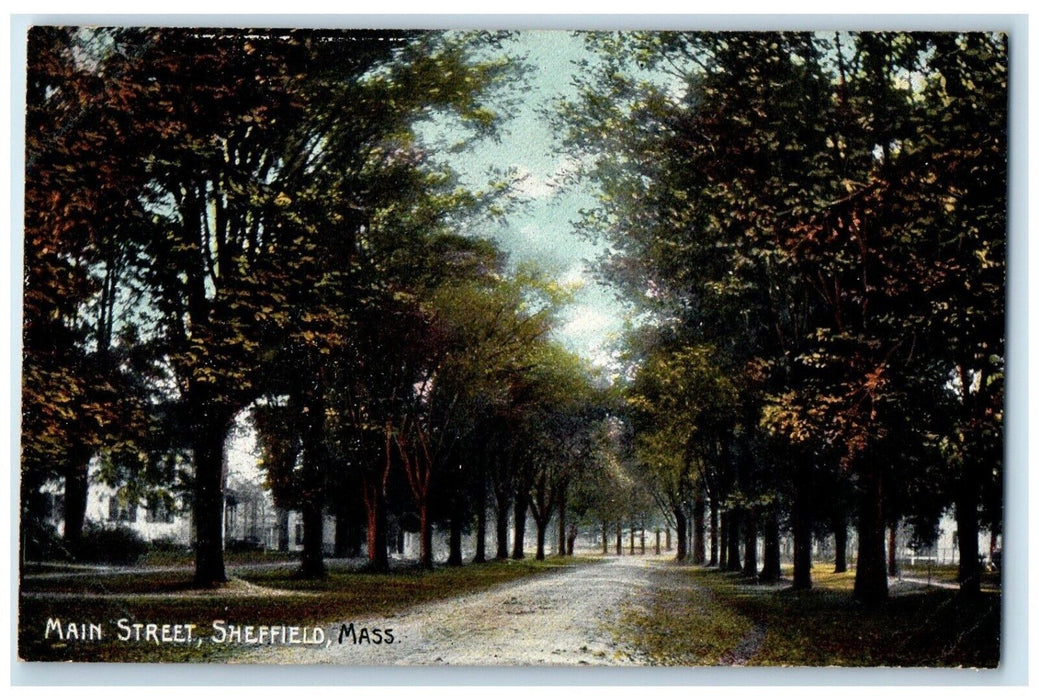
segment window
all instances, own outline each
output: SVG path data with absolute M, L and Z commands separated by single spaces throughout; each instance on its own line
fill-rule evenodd
M 157 496 L 149 496 L 146 519 L 150 523 L 170 523 L 174 522 L 174 512 L 168 505 L 165 499 Z
M 117 496 L 111 496 L 109 499 L 109 510 L 108 517 L 109 521 L 134 523 L 136 522 L 137 510 L 136 504 L 122 504 Z

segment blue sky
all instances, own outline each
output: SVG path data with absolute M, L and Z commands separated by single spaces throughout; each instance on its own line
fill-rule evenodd
M 485 228 L 483 232 L 496 241 L 509 255 L 511 263 L 536 262 L 561 282 L 581 284 L 572 304 L 563 313 L 556 336 L 573 350 L 601 364 L 606 360 L 607 343 L 621 330 L 624 310 L 612 291 L 594 281 L 589 264 L 601 254 L 601 248 L 574 233 L 572 223 L 583 209 L 595 204 L 589 185 L 563 188 L 560 179 L 574 164 L 572 156 L 563 153 L 545 113 L 559 96 L 574 96 L 571 84 L 576 60 L 589 57 L 582 38 L 566 31 L 523 31 L 508 46 L 509 55 L 525 58 L 530 70 L 521 101 L 511 118 L 504 122 L 500 141 L 482 141 L 469 151 L 443 158 L 462 175 L 464 183 L 476 187 L 486 182 L 488 169 L 513 170 L 524 178 L 518 188 L 523 201 L 512 209 L 504 221 Z

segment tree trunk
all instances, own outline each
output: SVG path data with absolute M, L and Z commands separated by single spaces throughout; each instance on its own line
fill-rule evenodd
M 193 448 L 195 471 L 194 499 L 195 561 L 194 585 L 202 587 L 209 587 L 227 582 L 223 556 L 223 454 L 226 432 L 223 428 L 231 421 L 222 419 L 213 420 L 211 424 L 196 423 L 193 430 L 194 440 Z M 206 417 L 206 411 L 199 411 L 200 415 Z
M 811 570 L 812 564 L 811 550 L 812 536 L 809 519 L 802 512 L 796 512 L 793 519 L 794 559 L 793 586 L 794 590 L 807 590 L 812 588 Z
M 676 561 L 684 561 L 687 557 L 686 522 L 686 517 L 682 508 L 673 508 L 673 512 L 676 522 L 677 549 L 676 554 Z
M 741 513 L 739 508 L 733 508 L 728 511 L 728 522 L 727 533 L 728 541 L 726 544 L 727 551 L 726 559 L 727 563 L 726 570 L 733 572 L 740 572 L 741 568 L 739 552 L 740 546 L 740 535 Z
M 842 514 L 835 518 L 833 527 L 835 546 L 835 564 L 834 573 L 843 573 L 847 571 L 847 521 L 845 516 Z
M 693 507 L 692 548 L 692 559 L 694 564 L 703 566 L 706 560 L 705 525 L 706 505 L 704 495 L 702 490 L 698 489 L 694 501 Z
M 513 560 L 521 560 L 525 557 L 524 550 L 524 542 L 526 519 L 526 514 L 529 504 L 529 496 L 526 489 L 520 489 L 517 493 L 514 502 L 514 538 L 512 556 Z
M 710 557 L 708 562 L 708 566 L 718 566 L 719 546 L 719 507 L 715 498 L 712 497 L 710 507 L 711 531 L 710 544 Z
M 575 543 L 578 533 L 578 529 L 576 525 L 570 525 L 568 531 L 566 554 L 572 557 L 574 554 Z
M 477 497 L 476 512 L 477 518 L 475 551 L 473 563 L 484 563 L 486 559 L 487 506 L 486 501 L 486 478 L 485 473 L 481 471 L 477 488 Z
M 621 556 L 622 554 L 622 527 L 620 521 L 616 525 L 616 555 Z
M 645 556 L 645 528 L 641 526 L 640 531 L 640 554 Z
M 63 540 L 68 550 L 74 554 L 83 531 L 87 506 L 88 490 L 88 475 L 90 456 L 88 452 L 86 455 L 73 454 L 74 461 L 66 472 L 64 483 L 63 528 Z
M 432 525 L 429 515 L 429 505 L 425 498 L 418 506 L 419 512 L 420 556 L 419 566 L 426 569 L 433 569 L 432 534 Z
M 608 525 L 604 520 L 601 525 L 602 543 L 602 554 L 605 555 L 608 553 Z
M 655 554 L 660 556 L 661 552 L 661 533 L 659 528 L 656 528 L 655 533 Z
M 276 512 L 277 516 L 278 541 L 277 545 L 278 551 L 284 553 L 289 551 L 289 544 L 290 540 L 289 531 L 289 513 L 288 509 L 278 508 Z
M 898 522 L 897 519 L 891 522 L 888 531 L 888 555 L 887 559 L 888 571 L 888 576 L 895 577 L 899 576 L 899 571 L 897 554 L 898 540 Z
M 335 557 L 340 558 L 348 557 L 353 555 L 352 549 L 355 541 L 353 529 L 350 519 L 351 515 L 349 511 L 345 506 L 345 499 L 340 499 L 335 506 L 335 529 L 333 553 Z
M 496 493 L 496 553 L 495 558 L 498 560 L 505 560 L 509 557 L 508 544 L 509 500 L 507 494 Z
M 300 575 L 305 578 L 322 578 L 326 573 L 323 557 L 323 509 L 319 498 L 306 498 L 301 505 L 301 514 L 303 529 L 303 550 L 301 560 Z
M 635 538 L 634 525 L 629 525 L 629 555 L 635 555 Z
M 978 515 L 978 482 L 971 484 L 961 484 L 955 504 L 959 558 L 958 580 L 962 594 L 972 597 L 980 595 L 981 568 L 978 547 L 979 528 Z
M 324 562 L 323 542 L 324 526 L 323 517 L 325 494 L 324 482 L 328 464 L 328 458 L 324 428 L 325 409 L 323 400 L 310 396 L 307 402 L 307 413 L 308 419 L 305 431 L 306 438 L 303 454 L 303 487 L 301 503 L 301 513 L 303 524 L 303 548 L 300 574 L 305 578 L 319 578 L 325 576 L 326 572 Z
M 565 486 L 560 489 L 558 508 L 558 552 L 560 556 L 565 556 L 566 552 L 566 488 Z
M 447 562 L 448 566 L 462 566 L 463 562 L 462 551 L 462 519 L 456 512 L 451 518 L 449 525 L 449 556 Z
M 729 510 L 720 511 L 719 520 L 720 518 L 719 545 L 719 550 L 718 569 L 724 571 L 727 567 L 727 559 L 728 549 L 727 544 L 728 538 L 729 516 Z
M 858 522 L 857 526 L 859 547 L 854 588 L 855 599 L 870 604 L 884 600 L 888 597 L 887 574 L 885 556 L 883 500 L 882 495 L 882 482 L 879 470 L 873 464 L 861 464 Z
M 793 586 L 794 590 L 809 590 L 812 586 L 811 572 L 812 562 L 812 520 L 808 505 L 809 499 L 808 490 L 810 485 L 805 482 L 803 473 L 796 488 L 791 516 L 794 544 L 794 555 Z
M 764 531 L 763 564 L 760 578 L 763 582 L 772 583 L 778 582 L 781 577 L 780 539 L 778 514 L 775 507 L 769 507 L 765 514 Z
M 536 530 L 536 561 L 543 561 L 545 558 L 545 542 L 547 531 L 548 522 L 547 518 L 543 520 L 541 519 L 535 518 Z
M 665 527 L 665 547 L 666 551 L 671 551 L 672 547 L 671 535 L 671 531 L 669 527 Z
M 757 578 L 757 513 L 754 508 L 749 508 L 744 511 L 743 545 L 744 549 L 744 556 L 743 575 L 750 578 Z
M 362 476 L 367 525 L 366 535 L 368 563 L 368 568 L 373 571 L 384 572 L 389 570 L 387 530 L 386 521 L 387 510 L 386 506 L 385 493 L 378 478 L 374 480 L 368 474 Z

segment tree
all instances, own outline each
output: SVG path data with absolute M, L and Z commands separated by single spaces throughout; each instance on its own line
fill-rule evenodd
M 136 195 L 147 207 L 153 221 L 136 232 L 148 259 L 136 271 L 148 289 L 147 303 L 161 317 L 157 332 L 191 424 L 195 472 L 196 583 L 207 585 L 224 581 L 220 528 L 222 445 L 233 417 L 261 395 L 277 391 L 284 378 L 269 374 L 290 355 L 311 368 L 342 339 L 343 315 L 352 305 L 332 309 L 329 296 L 342 304 L 352 251 L 360 232 L 379 224 L 380 204 L 401 176 L 422 171 L 421 181 L 445 181 L 419 166 L 409 133 L 416 119 L 431 107 L 453 109 L 485 131 L 494 115 L 474 96 L 502 75 L 503 65 L 470 66 L 464 44 L 431 34 L 299 31 L 294 32 L 174 30 L 141 31 L 129 38 L 124 111 L 149 128 L 134 144 L 148 183 Z M 321 415 L 322 379 L 311 393 L 309 416 Z M 317 485 L 322 455 L 304 455 Z M 340 292 L 326 295 L 322 282 L 329 282 Z M 333 331 L 317 343 L 316 329 Z M 414 207 L 417 216 L 430 208 Z
M 428 353 L 420 367 L 415 388 L 396 429 L 395 439 L 418 508 L 423 545 L 421 559 L 425 566 L 432 566 L 430 542 L 432 524 L 429 509 L 434 480 L 449 479 L 437 485 L 453 506 L 448 519 L 453 535 L 453 561 L 460 564 L 460 531 L 465 515 L 464 501 L 469 484 L 467 458 L 458 451 L 477 427 L 474 411 L 488 396 L 503 396 L 510 376 L 524 369 L 530 361 L 530 349 L 547 332 L 564 290 L 522 269 L 514 280 L 497 280 L 493 276 L 438 288 L 431 297 Z
M 665 512 L 673 516 L 677 534 L 677 560 L 683 560 L 688 553 L 686 505 L 695 499 L 696 486 L 710 472 L 717 474 L 727 469 L 725 442 L 729 441 L 736 422 L 736 389 L 716 363 L 716 352 L 711 346 L 689 346 L 671 349 L 663 347 L 650 354 L 635 376 L 628 399 L 633 427 L 636 432 L 636 455 L 648 466 Z
M 578 478 L 591 453 L 591 433 L 600 414 L 598 410 L 590 372 L 579 357 L 552 343 L 544 343 L 536 349 L 530 374 L 534 398 L 525 413 L 521 430 L 522 460 L 526 463 L 529 508 L 536 526 L 536 559 L 543 560 L 546 554 L 545 540 L 550 519 L 559 512 L 565 517 L 566 496 L 572 480 Z

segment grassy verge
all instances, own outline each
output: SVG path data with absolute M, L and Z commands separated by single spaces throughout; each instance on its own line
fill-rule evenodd
M 585 558 L 514 562 L 510 561 L 428 571 L 415 569 L 384 574 L 333 571 L 323 580 L 298 579 L 292 567 L 243 573 L 242 578 L 256 588 L 240 585 L 209 592 L 190 591 L 190 572 L 33 581 L 26 585 L 19 612 L 19 656 L 25 660 L 48 661 L 200 662 L 225 660 L 239 650 L 233 646 L 209 643 L 214 619 L 240 625 L 322 625 L 390 615 L 416 604 L 481 591 L 501 583 L 595 560 Z M 157 644 L 152 641 L 119 641 L 119 619 L 132 623 L 196 625 L 194 634 L 202 644 L 173 642 Z M 101 640 L 57 639 L 54 632 L 44 639 L 48 619 L 60 618 L 64 627 L 71 623 L 94 623 L 102 627 Z M 47 597 L 32 597 L 31 593 L 43 593 Z
M 628 638 L 656 664 L 676 666 L 699 666 L 716 665 L 753 629 L 753 622 L 706 588 L 696 585 L 688 569 L 670 566 L 655 573 L 661 578 L 653 596 L 639 605 L 628 609 L 622 614 L 619 624 L 621 636 Z
M 714 665 L 755 626 L 765 628 L 764 642 L 746 662 L 751 665 L 806 666 L 993 667 L 999 663 L 1000 593 L 987 591 L 976 601 L 964 601 L 955 590 L 923 589 L 894 597 L 874 608 L 861 605 L 851 596 L 854 574 L 813 573 L 814 589 L 802 592 L 745 585 L 736 576 L 715 571 L 674 566 L 661 575 L 680 577 L 681 584 L 657 596 L 638 623 L 652 632 L 642 633 L 637 641 L 656 662 L 698 665 Z
M 264 563 L 300 559 L 300 553 L 296 552 L 261 551 L 246 551 L 244 552 L 226 552 L 224 556 L 226 565 L 247 564 L 260 564 Z M 138 560 L 137 565 L 142 566 L 194 565 L 194 554 L 189 550 L 157 550 L 148 552 Z
M 914 565 L 906 564 L 902 566 L 902 576 L 934 581 L 942 583 L 956 584 L 958 580 L 958 565 L 930 565 L 918 563 Z M 981 576 L 981 584 L 984 588 L 991 589 L 998 588 L 1001 584 L 1001 574 L 997 571 L 984 571 Z

